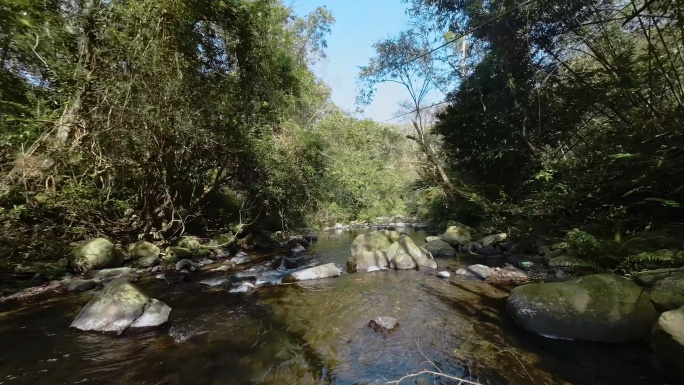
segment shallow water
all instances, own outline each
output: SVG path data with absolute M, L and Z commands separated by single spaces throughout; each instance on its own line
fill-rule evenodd
M 613 345 L 550 340 L 521 331 L 513 323 L 504 310 L 506 292 L 483 283 L 464 280 L 451 282 L 436 277 L 434 271 L 386 271 L 369 274 L 361 273 L 297 284 L 261 287 L 252 294 L 231 294 L 229 285 L 210 287 L 199 284 L 203 274 L 194 274 L 193 282 L 163 283 L 147 279 L 138 284 L 146 293 L 165 302 L 173 308 L 169 323 L 160 329 L 142 332 L 127 332 L 121 336 L 79 332 L 67 327 L 93 293 L 70 294 L 0 313 L 0 384 L 258 384 L 381 384 L 425 368 L 493 385 L 563 384 L 620 385 L 658 384 L 658 379 L 648 364 L 650 357 L 647 347 L 641 344 Z M 321 233 L 318 241 L 311 249 L 319 263 L 335 262 L 343 265 L 349 254 L 349 246 L 357 232 Z M 393 334 L 384 337 L 367 327 L 368 320 L 382 315 L 396 317 L 400 326 Z M 425 375 L 415 383 L 447 384 L 455 381 Z M 438 260 L 440 268 L 460 263 L 454 259 Z M 412 231 L 411 236 L 421 243 L 426 233 Z

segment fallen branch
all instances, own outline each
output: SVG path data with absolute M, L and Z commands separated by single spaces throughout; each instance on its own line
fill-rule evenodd
M 457 377 L 442 373 L 429 370 L 423 370 L 416 373 L 406 375 L 395 381 L 386 382 L 389 384 L 399 384 L 404 380 L 417 377 L 423 374 L 428 374 L 445 378 L 453 380 L 458 381 L 458 385 L 466 384 L 469 385 L 483 385 L 477 382 L 474 382 Z

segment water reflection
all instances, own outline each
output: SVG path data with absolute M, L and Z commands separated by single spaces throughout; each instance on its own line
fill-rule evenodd
M 211 384 L 379 384 L 434 365 L 452 375 L 471 377 L 489 385 L 565 384 L 620 385 L 655 384 L 653 372 L 647 366 L 647 350 L 641 345 L 606 345 L 551 341 L 522 332 L 513 325 L 504 308 L 505 292 L 476 281 L 458 281 L 455 285 L 436 277 L 433 271 L 386 271 L 370 274 L 360 273 L 294 285 L 262 287 L 252 294 L 230 294 L 226 286 L 208 287 L 198 283 L 202 279 L 198 273 L 191 282 L 168 284 L 151 280 L 140 283 L 142 290 L 173 307 L 169 324 L 159 329 L 115 336 L 69 330 L 68 325 L 90 294 L 63 297 L 55 301 L 26 307 L 0 316 L 0 381 L 9 384 Z M 322 234 L 312 249 L 320 263 L 334 262 L 344 264 L 349 254 L 349 246 L 356 233 L 343 231 L 338 234 Z M 381 315 L 396 317 L 401 326 L 389 338 L 374 332 L 366 326 L 369 320 Z M 447 384 L 448 380 L 429 377 L 426 383 Z M 410 233 L 420 244 L 425 233 Z M 457 261 L 439 260 L 441 268 Z

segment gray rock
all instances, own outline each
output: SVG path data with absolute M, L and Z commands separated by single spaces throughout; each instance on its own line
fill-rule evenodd
M 139 266 L 144 268 L 153 267 L 159 264 L 160 260 L 158 256 L 151 256 L 147 257 L 143 257 L 138 260 L 138 264 Z
M 358 270 L 366 270 L 370 267 L 386 268 L 390 265 L 385 250 L 395 241 L 399 239 L 399 235 L 396 231 L 382 230 L 377 230 L 365 234 L 361 234 L 356 237 L 350 247 L 351 256 L 347 263 L 347 271 L 352 273 Z
M 605 274 L 596 274 L 563 282 L 531 284 L 518 287 L 513 290 L 507 300 L 507 307 L 517 324 L 522 328 L 544 336 L 557 338 L 609 342 L 626 342 L 639 340 L 647 336 L 653 322 L 657 319 L 658 315 L 649 299 L 649 295 L 631 281 L 621 277 Z
M 417 246 L 408 235 L 401 235 L 398 240 L 391 245 L 386 251 L 390 268 L 402 270 L 413 269 L 420 267 L 428 267 L 434 269 L 438 267 L 436 262 L 430 253 L 423 248 Z
M 395 318 L 387 316 L 381 316 L 372 320 L 368 323 L 368 327 L 369 327 L 375 331 L 384 334 L 390 334 L 396 330 L 399 326 L 398 322 Z
M 423 247 L 435 257 L 451 257 L 456 254 L 456 250 L 450 245 L 448 243 L 441 240 L 433 240 L 423 245 Z
M 550 259 L 552 259 L 565 256 L 566 253 L 565 250 L 561 249 L 557 249 L 555 250 L 549 251 L 548 253 L 544 254 L 544 256 Z
M 320 279 L 327 278 L 336 277 L 341 274 L 342 270 L 333 263 L 323 265 L 309 268 L 286 275 L 282 280 L 283 282 L 287 283 L 308 280 Z
M 667 277 L 674 276 L 680 276 L 684 277 L 684 268 L 670 268 L 666 269 L 649 270 L 637 273 L 632 276 L 633 280 L 638 284 L 645 287 L 651 287 L 658 281 Z
M 451 274 L 449 272 L 445 271 L 441 271 L 437 273 L 437 276 L 441 278 L 450 278 Z
M 234 257 L 230 259 L 230 262 L 232 262 L 237 265 L 247 263 L 251 261 L 251 259 L 248 254 L 243 251 L 239 251 Z
M 194 268 L 194 263 L 191 261 L 187 259 L 183 259 L 178 261 L 175 265 L 175 269 L 178 271 L 184 270 L 188 270 Z
M 198 283 L 203 284 L 212 287 L 221 285 L 228 281 L 228 279 L 224 277 L 215 277 L 211 278 L 208 278 L 201 281 Z
M 140 241 L 133 244 L 129 245 L 129 254 L 132 260 L 138 260 L 144 258 L 151 258 L 160 256 L 160 251 L 159 247 L 149 242 L 144 241 Z
M 136 287 L 128 282 L 126 278 L 122 277 L 111 282 L 86 305 L 79 313 L 70 326 L 82 330 L 86 330 L 122 333 L 126 329 L 139 319 L 153 304 L 150 298 L 144 294 Z M 143 319 L 140 323 L 144 325 L 150 322 L 153 313 L 160 315 L 165 312 L 168 319 L 169 308 L 167 313 L 164 304 L 155 304 L 150 316 Z M 156 322 L 161 320 L 157 317 Z
M 651 344 L 661 370 L 667 379 L 673 384 L 680 384 L 684 383 L 684 367 L 682 364 L 682 357 L 684 357 L 684 306 L 677 309 L 665 312 L 661 314 L 651 334 Z
M 156 299 L 151 299 L 149 304 L 141 316 L 134 321 L 130 326 L 132 328 L 138 328 L 155 327 L 167 322 L 172 309 L 164 303 Z
M 96 280 L 100 280 L 117 277 L 124 275 L 128 275 L 135 274 L 136 271 L 137 270 L 129 267 L 121 267 L 119 268 L 114 268 L 97 270 L 89 272 L 88 275 L 92 278 Z
M 155 279 L 162 280 L 166 280 L 166 275 L 162 273 L 163 274 L 159 274 L 155 275 Z
M 442 240 L 441 236 L 429 236 L 425 238 L 425 242 L 428 243 L 434 241 L 442 241 Z
M 67 291 L 72 292 L 78 292 L 90 290 L 96 287 L 97 286 L 97 282 L 93 280 L 72 280 L 67 286 Z
M 684 276 L 670 276 L 657 281 L 654 285 L 651 291 L 651 298 L 656 307 L 660 311 L 668 311 L 676 309 L 684 305 Z
M 497 234 L 494 234 L 483 237 L 479 242 L 481 244 L 485 247 L 490 246 L 496 246 L 500 244 L 505 241 L 506 241 L 507 237 L 508 237 L 506 233 L 501 233 Z
M 150 271 L 152 273 L 156 273 L 160 271 L 161 269 L 162 268 L 158 265 L 153 267 L 152 267 Z
M 568 256 L 559 256 L 561 257 L 556 257 L 549 260 L 548 265 L 549 267 L 562 268 L 591 268 L 591 263 L 585 260 Z
M 476 253 L 487 257 L 492 256 L 499 254 L 501 254 L 502 253 L 493 246 L 489 245 L 480 245 L 476 243 L 475 245 L 476 249 Z
M 468 276 L 478 278 L 483 280 L 494 274 L 494 269 L 484 265 L 478 264 L 468 266 L 468 267 L 464 269 L 457 269 L 456 275 Z
M 256 287 L 255 285 L 249 282 L 244 282 L 235 288 L 230 290 L 229 292 L 232 293 L 248 293 L 254 290 Z
M 83 273 L 92 270 L 107 268 L 120 266 L 124 261 L 124 257 L 115 251 L 114 244 L 104 238 L 98 238 L 84 242 L 74 247 L 70 256 L 70 262 L 71 266 L 74 271 Z

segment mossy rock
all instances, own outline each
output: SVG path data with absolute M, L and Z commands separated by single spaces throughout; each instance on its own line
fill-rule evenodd
M 176 262 L 179 260 L 192 257 L 193 253 L 190 249 L 185 248 L 181 247 L 168 247 L 166 251 L 166 255 L 164 256 L 163 260 L 167 262 Z
M 75 271 L 81 273 L 93 270 L 120 266 L 125 261 L 125 256 L 116 250 L 114 244 L 104 238 L 97 238 L 78 244 L 72 251 L 70 261 L 71 268 Z
M 518 287 L 513 290 L 507 300 L 507 307 L 517 324 L 524 329 L 546 336 L 566 339 L 611 342 L 627 342 L 639 340 L 647 336 L 653 323 L 659 316 L 650 300 L 649 294 L 630 280 L 618 276 L 606 274 L 595 274 L 563 282 L 531 284 Z
M 178 247 L 185 248 L 191 250 L 195 250 L 199 249 L 202 245 L 202 244 L 198 238 L 194 236 L 182 236 L 178 243 Z
M 158 257 L 161 251 L 158 246 L 146 241 L 142 241 L 129 245 L 129 254 L 132 260 L 138 260 L 144 258 Z

